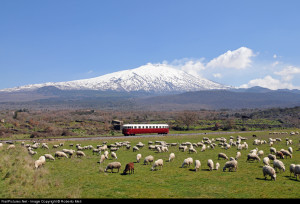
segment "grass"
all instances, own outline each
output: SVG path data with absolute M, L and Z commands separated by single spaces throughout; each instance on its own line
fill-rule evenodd
M 83 158 L 59 159 L 46 162 L 45 166 L 37 170 L 33 170 L 33 162 L 40 156 L 46 153 L 54 154 L 57 149 L 53 149 L 51 145 L 60 143 L 60 141 L 54 141 L 48 142 L 49 150 L 37 149 L 37 154 L 32 157 L 28 155 L 25 148 L 19 148 L 21 144 L 16 144 L 17 148 L 8 152 L 5 145 L 1 150 L 0 165 L 0 198 L 7 198 L 300 198 L 300 180 L 296 181 L 295 177 L 290 177 L 289 168 L 290 163 L 300 164 L 300 152 L 298 148 L 300 136 L 278 135 L 268 135 L 268 132 L 255 132 L 259 139 L 264 139 L 280 137 L 283 141 L 273 145 L 278 151 L 282 148 L 287 149 L 285 142 L 286 137 L 292 138 L 294 142 L 292 146 L 294 150 L 293 158 L 283 159 L 287 171 L 277 174 L 277 181 L 265 180 L 262 173 L 263 162 L 246 162 L 248 152 L 257 147 L 265 152 L 265 157 L 269 152 L 269 146 L 265 144 L 258 146 L 252 145 L 253 140 L 251 132 L 247 133 L 233 133 L 234 138 L 238 135 L 249 138 L 247 142 L 249 146 L 248 150 L 241 150 L 242 156 L 238 161 L 238 172 L 223 172 L 222 169 L 226 161 L 217 158 L 218 153 L 222 152 L 234 157 L 237 151 L 236 147 L 225 150 L 217 146 L 214 150 L 210 149 L 200 153 L 200 148 L 196 148 L 199 153 L 191 155 L 187 152 L 179 152 L 178 147 L 169 147 L 169 152 L 161 153 L 156 153 L 148 149 L 148 141 L 163 140 L 167 142 L 200 142 L 204 135 L 172 136 L 167 136 L 143 138 L 127 138 L 121 141 L 129 140 L 132 146 L 142 141 L 145 145 L 138 153 L 142 154 L 142 161 L 146 155 L 153 155 L 156 160 L 160 158 L 164 160 L 163 170 L 150 171 L 151 165 L 143 165 L 143 162 L 135 164 L 135 173 L 131 175 L 123 175 L 122 171 L 127 163 L 136 161 L 137 152 L 123 148 L 116 152 L 118 157 L 117 161 L 121 162 L 122 166 L 119 173 L 110 173 L 104 172 L 106 165 L 114 160 L 110 158 L 100 165 L 98 164 L 99 156 L 93 155 L 91 150 L 84 150 L 87 156 Z M 188 157 L 201 160 L 201 170 L 197 172 L 193 171 L 194 165 L 186 168 L 181 168 L 182 161 Z M 63 148 L 69 148 L 70 143 L 79 143 L 83 146 L 90 144 L 94 146 L 102 144 L 103 140 L 88 140 L 86 141 L 65 141 Z M 208 159 L 212 159 L 214 163 L 220 162 L 220 170 L 209 171 L 206 164 Z M 220 134 L 216 135 L 205 135 L 210 138 L 225 137 L 229 139 L 229 134 Z M 170 152 L 175 152 L 176 157 L 174 161 L 167 162 Z M 122 140 L 110 139 L 107 144 Z

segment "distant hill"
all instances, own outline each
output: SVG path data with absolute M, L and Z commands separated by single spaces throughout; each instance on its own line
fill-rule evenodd
M 165 96 L 159 96 L 143 98 L 136 99 L 137 106 L 141 107 L 154 110 L 164 110 L 204 109 L 231 109 L 254 108 L 286 107 L 300 106 L 300 94 L 288 91 L 284 91 L 280 90 L 274 91 L 262 88 L 262 89 L 256 87 L 256 89 L 236 90 L 212 90 L 204 91 L 188 92 L 180 94 L 171 95 Z
M 61 90 L 55 87 L 43 87 L 33 91 L 22 92 L 0 93 L 0 109 L 23 108 L 46 108 L 73 109 L 84 108 L 126 110 L 188 110 L 211 109 L 231 109 L 285 107 L 289 107 L 300 106 L 300 93 L 295 90 L 271 90 L 259 87 L 247 89 L 215 90 L 211 90 L 188 92 L 177 94 L 162 94 L 158 95 L 157 93 L 140 91 L 132 92 L 108 91 L 86 90 Z

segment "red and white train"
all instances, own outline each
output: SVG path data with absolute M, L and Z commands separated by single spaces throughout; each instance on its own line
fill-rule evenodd
M 164 134 L 168 134 L 169 132 L 169 125 L 167 124 L 124 124 L 122 128 L 122 133 L 126 136 L 138 134 L 146 134 L 151 133 Z

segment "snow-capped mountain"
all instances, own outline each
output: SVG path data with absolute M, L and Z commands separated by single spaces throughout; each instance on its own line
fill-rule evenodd
M 31 91 L 48 86 L 53 86 L 62 90 L 96 90 L 107 91 L 111 90 L 116 91 L 124 91 L 128 92 L 135 91 L 141 91 L 161 93 L 170 92 L 183 92 L 204 90 L 217 89 L 226 89 L 231 88 L 211 81 L 201 77 L 192 75 L 180 70 L 171 67 L 165 64 L 153 64 L 149 63 L 134 69 L 126 70 L 112 73 L 93 78 L 63 82 L 51 82 L 40 84 L 27 85 L 14 88 L 3 89 L 2 91 L 8 92 L 23 91 Z

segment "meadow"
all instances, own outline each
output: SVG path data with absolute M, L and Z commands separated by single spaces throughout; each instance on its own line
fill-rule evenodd
M 46 141 L 50 150 L 38 148 L 36 155 L 30 156 L 27 152 L 26 148 L 21 146 L 20 142 L 16 143 L 16 149 L 6 150 L 8 145 L 4 144 L 0 152 L 0 198 L 300 198 L 300 179 L 296 180 L 294 176 L 290 176 L 289 167 L 291 163 L 300 164 L 299 135 L 292 136 L 288 134 L 270 135 L 266 132 L 255 132 L 258 139 L 281 138 L 282 142 L 277 142 L 272 146 L 279 150 L 290 146 L 294 149 L 293 157 L 282 160 L 286 168 L 285 172 L 278 172 L 276 181 L 271 181 L 269 176 L 265 181 L 262 171 L 263 161 L 246 161 L 248 152 L 255 148 L 264 151 L 264 157 L 270 153 L 268 144 L 252 145 L 254 139 L 251 132 L 245 133 L 199 135 L 142 137 L 118 139 L 106 139 L 75 141 L 63 141 L 64 146 L 54 149 L 52 145 L 61 143 L 62 141 Z M 57 150 L 75 148 L 75 144 L 79 143 L 81 146 L 90 145 L 96 146 L 102 144 L 104 140 L 109 144 L 122 141 L 131 141 L 131 148 L 140 141 L 146 145 L 137 152 L 122 147 L 116 151 L 118 158 L 112 160 L 111 156 L 101 164 L 97 163 L 101 156 L 92 153 L 92 150 L 84 150 L 86 157 L 59 158 L 54 161 L 47 161 L 42 168 L 34 170 L 34 161 L 46 153 L 54 154 Z M 228 140 L 231 135 L 236 139 L 237 135 L 248 138 L 246 141 L 249 146 L 247 150 L 238 150 L 234 146 L 226 150 L 217 145 L 215 149 L 211 149 L 201 152 L 201 147 L 196 147 L 197 153 L 180 152 L 177 146 L 169 148 L 169 152 L 158 153 L 148 149 L 148 141 L 165 141 L 169 143 L 178 143 L 189 142 L 196 143 L 202 140 L 204 136 L 210 138 L 224 137 Z M 229 157 L 235 157 L 237 150 L 242 154 L 238 161 L 238 168 L 236 172 L 222 171 L 224 165 L 227 160 L 218 159 L 218 153 L 223 152 Z M 162 170 L 150 171 L 152 165 L 143 165 L 143 159 L 149 155 L 154 155 L 154 160 L 163 159 L 164 163 Z M 201 168 L 198 172 L 194 171 L 194 164 L 189 167 L 181 168 L 184 159 L 190 157 L 200 160 Z M 112 161 L 119 161 L 122 165 L 119 173 L 104 172 L 105 167 Z M 135 173 L 124 175 L 123 170 L 128 162 L 135 162 Z M 214 163 L 219 162 L 220 166 L 219 170 L 208 171 L 207 159 L 212 159 Z M 175 153 L 176 157 L 174 161 L 167 161 L 171 152 Z M 142 156 L 141 163 L 136 163 L 136 156 L 139 152 Z M 293 145 L 286 145 L 285 138 L 293 139 Z M 30 141 L 24 142 L 32 145 Z M 74 147 L 68 147 L 72 143 Z

